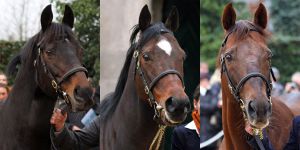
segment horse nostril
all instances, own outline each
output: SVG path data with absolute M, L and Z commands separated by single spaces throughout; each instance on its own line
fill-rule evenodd
M 166 110 L 170 113 L 179 113 L 177 114 L 184 113 L 188 113 L 186 112 L 190 111 L 191 107 L 189 100 L 190 99 L 176 99 L 175 97 L 171 97 L 167 99 L 166 104 Z
M 250 116 L 254 118 L 257 117 L 256 110 L 256 105 L 255 104 L 256 102 L 252 100 L 251 99 L 248 105 L 248 112 Z
M 92 98 L 92 93 L 93 93 L 91 89 L 89 88 L 83 88 L 79 86 L 76 86 L 74 90 L 74 95 L 77 101 L 78 100 L 80 102 L 82 102 L 87 101 L 87 102 L 91 100 Z
M 266 105 L 267 115 L 270 116 L 272 112 L 272 107 L 271 102 L 268 102 Z
M 76 86 L 74 90 L 74 95 L 79 95 L 79 91 L 77 90 L 81 87 L 77 86 Z
M 166 110 L 171 113 L 173 113 L 175 110 L 175 108 L 173 104 L 173 97 L 169 97 L 166 102 Z

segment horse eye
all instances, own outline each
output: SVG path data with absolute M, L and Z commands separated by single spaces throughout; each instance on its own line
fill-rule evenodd
M 47 55 L 53 55 L 55 53 L 51 50 L 47 50 L 45 51 Z
M 226 60 L 230 61 L 231 59 L 232 61 L 232 55 L 230 54 L 226 54 L 225 56 Z
M 65 42 L 69 42 L 69 39 L 67 38 L 64 39 Z
M 144 52 L 143 57 L 145 61 L 149 61 L 150 59 L 149 55 L 146 53 L 145 54 Z

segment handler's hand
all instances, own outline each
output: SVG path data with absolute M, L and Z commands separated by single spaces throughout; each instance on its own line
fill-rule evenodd
M 51 118 L 50 123 L 54 125 L 55 126 L 55 130 L 58 132 L 61 132 L 64 126 L 65 122 L 67 118 L 67 113 L 63 114 L 62 113 L 60 109 L 55 109 L 53 112 L 53 114 Z

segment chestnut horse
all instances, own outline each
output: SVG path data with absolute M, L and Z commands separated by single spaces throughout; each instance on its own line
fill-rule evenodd
M 219 52 L 218 60 L 218 64 L 222 71 L 221 78 L 223 103 L 222 110 L 222 116 L 224 136 L 220 149 L 233 150 L 247 150 L 252 148 L 248 145 L 246 139 L 249 135 L 245 130 L 246 125 L 260 131 L 264 129 L 271 142 L 273 147 L 277 150 L 281 150 L 288 139 L 293 117 L 292 112 L 281 102 L 275 99 L 271 100 L 271 79 L 272 75 L 271 68 L 271 58 L 272 54 L 266 45 L 267 35 L 268 35 L 265 29 L 267 26 L 267 12 L 264 5 L 260 4 L 255 13 L 253 22 L 244 20 L 236 21 L 236 13 L 230 2 L 225 8 L 223 12 L 222 21 L 223 26 L 226 35 Z
M 24 46 L 21 51 L 9 64 L 8 71 L 12 72 L 16 71 L 16 66 L 20 64 L 13 88 L 0 113 L 0 150 L 45 150 L 50 149 L 51 144 L 50 137 L 50 119 L 57 98 L 60 97 L 66 101 L 73 111 L 77 111 L 87 109 L 92 105 L 92 89 L 87 79 L 86 73 L 87 71 L 82 65 L 82 60 L 83 50 L 72 30 L 74 22 L 74 17 L 72 9 L 66 5 L 62 23 L 52 23 L 53 13 L 49 4 L 43 11 L 41 15 L 41 31 L 31 38 Z
M 178 43 L 172 32 L 178 28 L 178 13 L 176 8 L 172 9 L 165 23 L 159 22 L 150 25 L 151 15 L 147 6 L 144 6 L 139 17 L 139 23 L 135 28 L 131 36 L 131 45 L 128 51 L 127 56 L 116 87 L 115 91 L 103 100 L 100 106 L 101 110 L 100 114 L 101 118 L 100 125 L 100 150 L 138 150 L 159 149 L 165 126 L 172 126 L 180 123 L 184 121 L 190 109 L 190 105 L 189 100 L 184 90 L 183 75 L 183 64 L 185 57 L 185 53 Z M 139 41 L 135 42 L 135 38 L 140 31 Z

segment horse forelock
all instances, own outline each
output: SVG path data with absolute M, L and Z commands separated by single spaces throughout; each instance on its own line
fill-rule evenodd
M 137 44 L 138 47 L 141 47 L 146 44 L 149 40 L 161 35 L 162 34 L 167 33 L 171 33 L 173 36 L 173 32 L 165 27 L 165 26 L 162 22 L 158 22 L 149 26 L 148 28 L 141 32 Z M 134 43 L 136 43 L 136 38 L 138 34 L 140 31 L 139 25 L 135 25 L 133 28 L 133 31 L 131 35 L 130 40 L 131 46 Z

